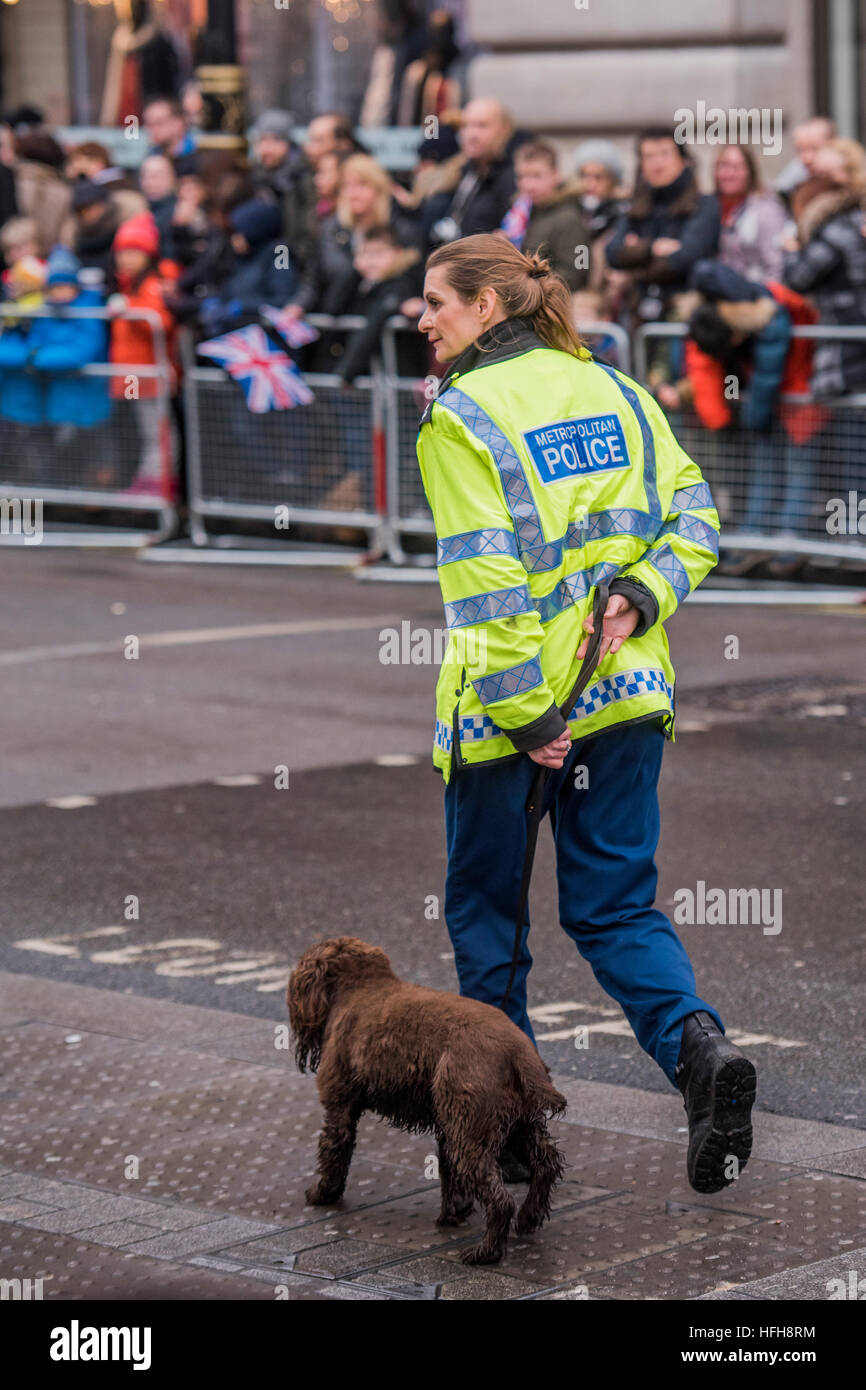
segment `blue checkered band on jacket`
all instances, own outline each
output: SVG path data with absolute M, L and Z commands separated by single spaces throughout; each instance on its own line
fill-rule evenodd
M 485 715 L 461 717 L 459 721 L 461 744 L 501 735 L 502 731 L 489 716 Z M 435 744 L 447 753 L 451 752 L 453 740 L 453 730 L 451 725 L 437 718 L 435 733 Z
M 649 551 L 644 558 L 650 562 L 668 582 L 675 591 L 679 603 L 690 593 L 690 582 L 686 569 L 667 543 L 657 549 Z
M 623 380 L 615 369 L 600 361 L 596 361 L 596 365 L 606 372 L 616 383 L 634 413 L 640 428 L 644 450 L 643 465 L 643 481 L 651 516 L 656 516 L 661 521 L 661 509 L 656 482 L 656 464 L 654 436 L 639 398 L 633 387 Z
M 451 629 L 535 611 L 527 584 L 480 594 L 448 602 L 444 604 L 447 627 Z
M 494 420 L 470 397 L 455 387 L 450 387 L 437 401 L 453 412 L 489 449 L 499 472 L 508 508 L 513 519 L 521 560 L 527 572 L 538 572 L 555 568 L 561 563 L 562 541 L 546 542 L 534 498 L 521 460 L 511 442 Z
M 668 704 L 673 708 L 673 686 L 669 684 L 663 670 L 656 668 L 638 668 L 599 679 L 580 696 L 568 717 L 568 722 L 585 718 L 598 712 L 614 702 L 659 693 L 666 695 Z M 503 731 L 487 714 L 474 716 L 460 716 L 459 723 L 461 745 L 503 735 Z M 437 747 L 450 754 L 453 741 L 452 725 L 437 719 L 434 740 Z
M 437 540 L 437 565 L 441 566 L 456 561 L 490 555 L 505 555 L 518 556 L 517 542 L 514 533 L 504 528 L 485 528 L 456 534 Z
M 671 503 L 671 512 L 714 507 L 714 503 L 711 491 L 706 482 L 702 481 L 675 492 Z
M 613 562 L 602 562 L 587 570 L 577 571 L 563 578 L 550 594 L 538 598 L 534 603 L 542 624 L 547 623 L 586 596 L 592 587 L 600 581 L 608 581 L 621 567 Z
M 471 682 L 475 689 L 482 704 L 487 705 L 522 693 L 542 684 L 544 678 L 538 658 L 536 657 L 505 670 L 476 679 Z
M 584 718 L 596 713 L 614 701 L 638 697 L 662 691 L 672 704 L 673 688 L 667 681 L 663 670 L 655 668 L 644 668 L 620 673 L 603 678 L 591 686 L 581 695 L 568 716 L 568 720 Z
M 683 511 L 676 517 L 665 522 L 658 535 L 675 534 L 684 539 L 694 542 L 711 551 L 717 558 L 719 551 L 719 536 L 715 528 L 698 516 Z
M 654 540 L 658 533 L 659 520 L 646 512 L 630 508 L 613 508 L 602 512 L 589 513 L 580 521 L 568 526 L 565 541 L 566 549 L 580 548 L 592 541 L 623 535 L 631 535 L 646 540 Z

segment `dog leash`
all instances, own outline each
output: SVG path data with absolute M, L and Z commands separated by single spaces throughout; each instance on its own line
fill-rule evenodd
M 527 836 L 515 925 L 515 936 L 508 984 L 498 1007 L 505 1010 L 515 978 L 520 952 L 530 884 L 543 809 L 545 792 L 551 769 L 540 765 L 532 783 L 526 804 Z M 598 664 L 603 631 L 603 620 L 609 597 L 608 585 L 604 582 L 597 584 L 593 606 L 593 630 L 575 682 L 564 703 L 559 706 L 560 713 L 566 721 L 576 701 L 584 691 Z

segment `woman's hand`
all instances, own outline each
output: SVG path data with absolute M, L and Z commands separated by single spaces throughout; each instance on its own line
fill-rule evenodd
M 639 611 L 623 594 L 614 594 L 609 597 L 603 620 L 603 635 L 600 648 L 599 662 L 610 652 L 615 653 L 637 625 L 640 617 Z M 594 632 L 593 616 L 591 612 L 583 622 L 583 630 L 590 634 Z M 588 647 L 589 637 L 583 640 L 576 653 L 577 659 L 582 659 Z
M 528 755 L 533 761 L 542 766 L 557 769 L 561 768 L 571 748 L 571 736 L 569 731 L 565 730 L 558 738 L 537 749 L 530 751 Z

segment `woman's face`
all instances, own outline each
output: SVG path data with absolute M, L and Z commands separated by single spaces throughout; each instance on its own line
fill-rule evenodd
M 374 209 L 376 198 L 376 191 L 371 184 L 355 177 L 349 177 L 344 180 L 341 189 L 341 195 L 350 214 L 353 219 L 359 219 L 369 216 Z
M 335 197 L 338 185 L 340 168 L 336 154 L 330 153 L 321 157 L 314 173 L 314 184 L 319 198 L 330 199 Z
M 721 195 L 733 197 L 744 195 L 748 191 L 749 179 L 749 169 L 745 158 L 741 151 L 735 147 L 730 147 L 719 154 L 715 167 L 715 179 L 717 190 Z
M 616 182 L 615 178 L 611 171 L 603 164 L 595 162 L 588 162 L 581 166 L 579 173 L 583 195 L 605 200 L 612 196 Z
M 845 185 L 848 181 L 848 175 L 842 153 L 829 145 L 821 149 L 816 156 L 814 161 L 816 174 L 823 175 L 839 185 Z
M 427 335 L 438 362 L 447 362 L 456 358 L 489 327 L 505 317 L 493 290 L 484 290 L 475 302 L 466 303 L 448 283 L 444 267 L 434 267 L 427 272 L 424 285 L 424 298 L 426 306 L 418 325 L 419 330 Z

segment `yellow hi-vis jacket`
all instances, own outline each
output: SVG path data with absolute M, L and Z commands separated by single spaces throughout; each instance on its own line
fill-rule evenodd
M 606 655 L 567 719 L 572 738 L 583 738 L 616 724 L 654 718 L 673 736 L 674 677 L 663 623 L 717 562 L 719 522 L 710 491 L 695 463 L 682 451 L 660 407 L 639 384 L 603 363 L 547 348 L 527 320 L 513 319 L 494 326 L 455 361 L 423 415 L 416 444 L 419 464 L 437 535 L 437 561 L 449 638 L 437 685 L 433 760 L 447 781 L 453 769 L 521 755 L 554 739 L 567 728 L 558 708 L 576 679 L 583 620 L 591 610 L 593 587 L 601 581 L 629 597 L 641 611 L 638 626 L 616 653 Z

